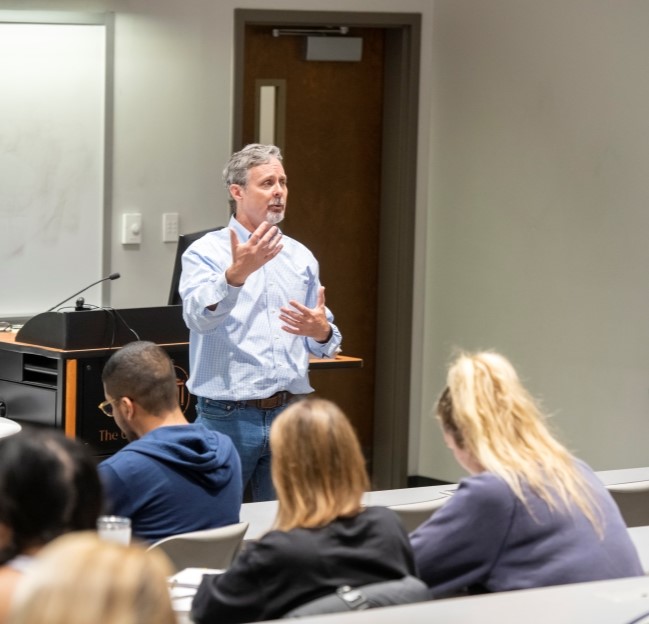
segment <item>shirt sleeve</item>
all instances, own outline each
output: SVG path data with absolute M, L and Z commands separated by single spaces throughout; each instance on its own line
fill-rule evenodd
M 189 329 L 201 334 L 206 334 L 217 328 L 231 312 L 237 301 L 241 288 L 230 286 L 227 282 L 225 275 L 229 262 L 223 253 L 210 257 L 202 250 L 207 243 L 201 239 L 183 254 L 182 261 L 182 271 L 179 290 L 183 303 L 183 317 Z M 209 310 L 208 306 L 215 306 L 216 310 Z
M 311 338 L 306 339 L 307 348 L 309 352 L 317 357 L 326 358 L 333 358 L 338 353 L 342 339 L 341 333 L 337 327 L 333 322 L 333 316 L 327 307 L 327 321 L 328 319 L 332 331 L 329 340 L 325 343 L 321 343 Z
M 453 496 L 431 518 L 412 533 L 410 538 L 420 578 L 426 582 L 435 596 L 455 594 L 476 586 L 483 586 L 489 578 L 490 571 L 497 560 L 510 529 L 514 513 L 516 500 L 508 485 L 494 475 L 484 474 L 463 480 Z

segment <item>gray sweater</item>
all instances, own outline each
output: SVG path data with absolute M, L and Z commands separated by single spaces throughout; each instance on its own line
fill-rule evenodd
M 608 492 L 588 466 L 578 461 L 578 466 L 590 484 L 603 516 L 603 539 L 599 537 L 586 517 L 576 508 L 570 513 L 552 512 L 539 497 L 526 490 L 530 513 L 503 480 L 491 473 L 485 472 L 462 480 L 457 491 L 445 505 L 410 535 L 419 575 L 429 585 L 435 597 L 463 593 L 491 592 L 643 575 L 640 560 L 616 505 Z

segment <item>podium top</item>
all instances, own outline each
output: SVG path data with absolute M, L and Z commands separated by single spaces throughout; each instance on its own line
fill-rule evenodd
M 182 318 L 182 305 L 142 308 L 123 309 L 101 308 L 91 310 L 52 312 L 44 312 L 28 320 L 16 334 L 15 341 L 20 343 L 69 351 L 74 350 L 107 349 L 122 346 L 135 340 L 147 340 L 160 344 L 185 343 L 189 341 L 189 332 Z

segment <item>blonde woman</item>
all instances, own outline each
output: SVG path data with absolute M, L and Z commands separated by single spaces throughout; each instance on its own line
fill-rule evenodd
M 102 540 L 93 532 L 81 532 L 60 537 L 41 550 L 35 562 L 18 587 L 7 624 L 176 624 L 167 584 L 167 576 L 172 573 L 171 563 L 158 551 L 147 552 L 144 547 L 137 545 L 127 546 Z
M 574 457 L 551 435 L 537 406 L 523 386 L 510 362 L 498 353 L 485 352 L 472 355 L 462 354 L 450 367 L 446 387 L 438 400 L 437 411 L 445 440 L 459 464 L 472 475 L 461 481 L 457 492 L 435 515 L 410 535 L 420 576 L 437 596 L 467 592 L 499 591 L 639 575 L 643 574 L 639 559 L 617 507 L 604 487 L 587 465 Z
M 365 465 L 358 441 L 348 420 L 338 407 L 326 400 L 306 399 L 291 405 L 277 417 L 271 428 L 272 478 L 278 497 L 278 511 L 274 529 L 255 543 L 248 544 L 225 574 L 205 577 L 193 602 L 192 619 L 196 624 L 245 622 L 276 619 L 292 609 L 317 598 L 330 594 L 343 585 L 355 587 L 381 581 L 395 580 L 414 573 L 414 564 L 407 536 L 396 515 L 386 508 L 362 507 L 361 498 L 368 485 Z

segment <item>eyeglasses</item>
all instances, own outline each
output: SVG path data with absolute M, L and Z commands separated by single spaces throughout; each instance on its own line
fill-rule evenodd
M 113 410 L 113 403 L 119 400 L 121 397 L 111 400 L 106 400 L 99 404 L 98 407 L 106 416 L 110 417 L 114 417 Z

